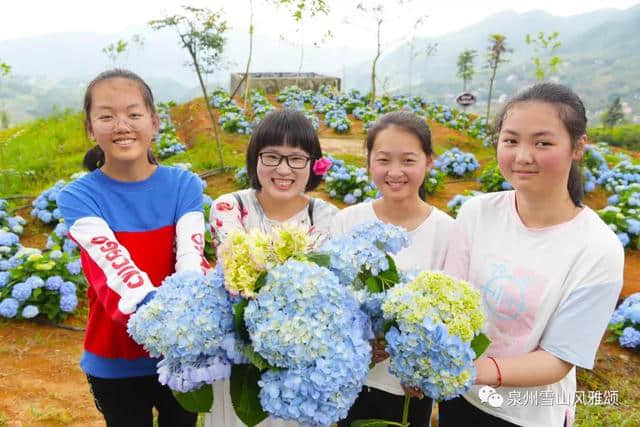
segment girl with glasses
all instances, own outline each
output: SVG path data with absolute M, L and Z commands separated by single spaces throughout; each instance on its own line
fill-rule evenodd
M 176 271 L 205 271 L 210 267 L 203 257 L 204 221 L 202 210 L 202 188 L 198 176 L 177 168 L 158 166 L 149 148 L 160 125 L 150 88 L 140 77 L 130 71 L 114 69 L 100 74 L 89 84 L 85 94 L 84 104 L 86 132 L 96 144 L 84 157 L 84 166 L 92 172 L 71 183 L 60 192 L 57 202 L 69 230 L 69 236 L 79 245 L 83 270 L 88 282 L 89 313 L 82 358 L 80 364 L 87 377 L 97 407 L 109 427 L 138 426 L 153 426 L 153 407 L 158 410 L 159 426 L 195 426 L 197 415 L 183 410 L 167 386 L 160 385 L 156 371 L 157 360 L 152 357 L 126 333 L 129 316 L 141 305 L 150 300 L 165 278 Z
M 292 222 L 308 228 L 318 247 L 328 235 L 329 222 L 337 211 L 336 207 L 319 199 L 309 197 L 304 193 L 314 189 L 319 185 L 325 170 L 325 162 L 318 162 L 322 157 L 321 147 L 315 130 L 309 121 L 302 113 L 291 110 L 280 110 L 269 113 L 252 133 L 246 156 L 246 166 L 251 188 L 223 195 L 214 201 L 210 217 L 215 244 L 221 244 L 231 231 L 258 229 L 263 232 L 270 232 L 273 227 L 286 222 Z M 214 403 L 212 411 L 206 418 L 206 426 L 245 426 L 235 415 L 229 392 L 229 381 L 214 383 Z M 271 426 L 294 426 L 298 423 L 273 419 L 268 419 L 259 424 L 260 427 Z

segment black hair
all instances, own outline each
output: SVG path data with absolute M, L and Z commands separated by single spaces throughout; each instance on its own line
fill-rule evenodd
M 311 123 L 303 113 L 294 110 L 284 109 L 269 112 L 252 133 L 246 154 L 246 162 L 247 172 L 251 188 L 260 191 L 261 186 L 257 176 L 257 169 L 258 155 L 265 146 L 286 146 L 299 148 L 305 151 L 311 159 L 308 165 L 310 172 L 310 176 L 304 191 L 314 190 L 320 183 L 323 177 L 313 173 L 313 163 L 322 157 L 322 151 L 317 134 Z
M 426 120 L 407 110 L 400 110 L 385 114 L 378 119 L 368 131 L 365 143 L 367 154 L 367 165 L 369 165 L 370 157 L 374 144 L 376 138 L 379 133 L 389 127 L 394 126 L 415 136 L 419 139 L 423 151 L 427 157 L 432 156 L 433 152 L 431 141 L 431 133 Z M 423 201 L 426 200 L 426 191 L 423 184 L 419 189 L 419 196 Z
M 557 83 L 545 82 L 535 85 L 525 90 L 508 101 L 496 119 L 495 128 L 495 136 L 499 134 L 503 124 L 505 116 L 509 109 L 518 103 L 532 101 L 545 102 L 553 105 L 557 108 L 559 117 L 571 138 L 572 149 L 576 149 L 580 140 L 586 133 L 587 124 L 586 111 L 583 103 L 576 93 L 567 87 Z M 568 179 L 567 188 L 572 201 L 577 207 L 581 207 L 584 194 L 582 172 L 579 162 L 574 160 L 572 163 Z M 497 140 L 493 142 L 497 144 Z
M 90 115 L 92 103 L 92 89 L 99 83 L 106 80 L 114 78 L 123 78 L 133 81 L 139 86 L 146 108 L 154 115 L 156 115 L 155 103 L 151 89 L 143 79 L 136 74 L 128 70 L 120 69 L 116 68 L 102 72 L 89 83 L 85 92 L 83 107 L 85 115 L 85 132 L 89 132 L 91 129 Z M 90 171 L 92 171 L 104 165 L 105 159 L 105 154 L 98 144 L 86 152 L 83 160 L 83 166 Z M 150 148 L 147 153 L 148 161 L 153 164 L 158 164 L 158 163 Z

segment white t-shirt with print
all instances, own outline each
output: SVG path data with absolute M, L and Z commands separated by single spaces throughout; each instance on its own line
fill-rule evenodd
M 444 266 L 448 244 L 454 225 L 454 221 L 449 215 L 434 207 L 424 222 L 415 229 L 408 232 L 410 239 L 410 245 L 402 250 L 393 257 L 398 269 L 403 270 L 417 269 L 421 271 L 434 270 L 442 270 Z M 330 230 L 332 236 L 338 236 L 348 232 L 356 226 L 360 224 L 378 219 L 373 208 L 372 202 L 365 202 L 345 208 L 336 214 L 331 224 Z M 377 364 L 370 370 L 365 385 L 396 395 L 405 395 L 399 380 L 389 373 L 389 358 L 382 362 Z
M 329 235 L 329 225 L 333 216 L 338 210 L 335 206 L 320 199 L 313 199 L 313 206 L 312 210 L 313 226 L 309 214 L 308 205 L 286 221 L 279 221 L 268 218 L 264 213 L 253 188 L 232 193 L 225 194 L 216 199 L 211 207 L 210 220 L 214 242 L 217 246 L 221 242 L 234 230 L 248 230 L 257 229 L 267 233 L 274 227 L 286 222 L 309 227 L 309 232 L 318 247 Z M 205 427 L 245 427 L 244 423 L 236 416 L 230 395 L 230 380 L 213 382 L 214 400 L 212 410 L 205 416 Z M 286 421 L 278 418 L 270 417 L 260 423 L 257 427 L 298 427 L 299 423 L 292 421 Z M 239 197 L 242 203 L 242 211 L 239 204 L 235 194 Z
M 619 240 L 593 210 L 585 206 L 571 221 L 537 230 L 525 226 L 516 210 L 514 190 L 477 196 L 465 203 L 459 211 L 454 238 L 448 251 L 445 271 L 471 283 L 480 291 L 487 320 L 485 329 L 492 342 L 484 356 L 505 357 L 525 354 L 540 348 L 569 363 L 588 369 L 593 368 L 596 352 L 621 290 L 623 278 L 624 252 Z M 480 386 L 475 386 L 462 396 L 471 404 L 492 415 L 519 425 L 535 427 L 562 427 L 567 416 L 568 426 L 572 425 L 576 405 L 567 402 L 575 397 L 576 377 L 574 368 L 558 383 L 537 387 L 502 387 L 496 390 L 504 398 L 502 406 L 495 407 L 481 401 L 478 394 Z

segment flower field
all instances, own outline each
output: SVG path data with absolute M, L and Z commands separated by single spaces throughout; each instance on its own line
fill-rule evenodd
M 82 328 L 86 314 L 83 283 L 67 265 L 78 255 L 65 239 L 51 195 L 59 190 L 58 180 L 68 181 L 80 170 L 79 161 L 89 145 L 78 136 L 78 115 L 52 118 L 72 135 L 63 147 L 69 158 L 48 168 L 27 157 L 23 165 L 11 164 L 18 178 L 0 176 L 0 196 L 25 196 L 0 202 L 0 228 L 5 227 L 7 246 L 14 247 L 14 234 L 22 246 L 43 249 L 45 260 L 24 261 L 32 273 L 4 283 L 2 272 L 12 268 L 2 268 L 2 261 L 10 261 L 16 254 L 0 254 L 0 299 L 11 298 L 2 290 L 20 283 L 30 283 L 31 294 L 26 296 L 26 284 L 16 292 L 20 320 L 0 318 L 0 426 L 26 425 L 102 425 L 101 417 L 94 405 L 78 363 L 82 350 L 83 331 L 52 326 L 44 315 L 30 321 L 34 309 L 24 310 L 27 305 L 37 305 L 40 314 L 47 314 L 55 302 L 57 308 L 49 318 L 67 327 Z M 364 96 L 356 92 L 337 94 L 325 89 L 316 93 L 291 89 L 276 97 L 252 93 L 250 106 L 243 106 L 240 99 L 230 99 L 224 91 L 217 91 L 212 98 L 215 116 L 221 125 L 225 165 L 230 170 L 207 177 L 205 192 L 212 198 L 247 184 L 235 168 L 244 166 L 244 150 L 252 129 L 268 110 L 285 106 L 304 111 L 316 125 L 324 150 L 337 160 L 327 175 L 327 180 L 312 194 L 342 207 L 375 196 L 376 190 L 363 171 L 365 161 L 363 147 L 364 131 L 379 114 L 395 109 L 406 108 L 424 116 L 430 124 L 439 174 L 434 174 L 429 202 L 451 214 L 474 191 L 501 191 L 510 187 L 495 167 L 493 149 L 485 142 L 486 130 L 480 121 L 463 113 L 413 97 L 382 97 L 370 110 Z M 600 214 L 626 247 L 624 297 L 640 291 L 640 155 L 603 144 L 593 144 L 585 161 L 585 179 L 586 203 Z M 578 370 L 579 390 L 618 391 L 620 406 L 583 405 L 578 407 L 577 426 L 639 425 L 640 355 L 637 349 L 622 348 L 618 343 L 604 341 L 600 347 L 594 372 Z M 191 163 L 193 172 L 202 172 L 217 167 L 212 131 L 203 100 L 197 99 L 185 104 L 162 106 L 163 133 L 156 149 L 164 164 Z M 0 146 L 16 159 L 20 144 L 28 150 L 27 140 L 32 133 L 52 124 L 45 120 L 0 132 Z M 56 279 L 47 285 L 48 277 L 61 276 L 62 283 L 73 283 L 78 307 L 61 304 L 60 284 L 55 290 Z M 36 265 L 53 262 L 52 273 L 46 277 L 39 274 Z M 0 159 L 0 170 L 9 169 L 6 156 Z M 29 275 L 44 277 L 42 285 Z M 65 284 L 64 293 L 70 294 L 71 286 Z M 26 175 L 34 177 L 27 183 L 22 182 Z M 37 302 L 46 295 L 49 302 Z

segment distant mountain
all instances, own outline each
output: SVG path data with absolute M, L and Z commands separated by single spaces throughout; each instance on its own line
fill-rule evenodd
M 496 100 L 512 94 L 534 82 L 533 67 L 531 63 L 533 48 L 524 42 L 526 33 L 534 35 L 541 31 L 549 34 L 557 30 L 562 45 L 556 53 L 564 60 L 556 79 L 572 87 L 583 97 L 593 119 L 618 95 L 627 103 L 636 119 L 640 120 L 640 20 L 640 5 L 626 10 L 604 9 L 585 14 L 566 17 L 557 17 L 541 11 L 522 13 L 502 12 L 457 32 L 434 38 L 424 38 L 415 42 L 415 46 L 425 46 L 429 43 L 438 43 L 437 53 L 430 57 L 420 57 L 414 60 L 411 93 L 424 94 L 431 100 L 452 104 L 455 97 L 462 89 L 462 82 L 456 76 L 456 63 L 458 54 L 464 49 L 476 49 L 478 53 L 475 62 L 477 73 L 471 85 L 471 90 L 478 95 L 480 102 L 474 107 L 475 111 L 484 111 L 488 89 L 488 71 L 483 69 L 490 33 L 505 34 L 507 43 L 514 51 L 508 55 L 509 62 L 500 66 L 494 90 Z M 379 62 L 377 73 L 383 82 L 385 76 L 391 76 L 389 90 L 393 92 L 409 93 L 408 70 L 408 58 L 409 46 L 405 44 L 385 53 Z M 360 89 L 368 90 L 370 77 L 370 63 L 365 62 L 347 70 L 351 83 Z
M 186 51 L 179 46 L 177 37 L 173 31 L 151 31 L 147 28 L 138 28 L 122 34 L 76 33 L 58 33 L 22 39 L 0 41 L 0 58 L 12 66 L 12 74 L 0 82 L 0 109 L 8 110 L 13 123 L 49 114 L 53 107 L 80 109 L 83 92 L 89 80 L 105 69 L 113 67 L 101 48 L 120 39 L 129 39 L 135 33 L 143 35 L 145 42 L 141 49 L 132 48 L 116 65 L 131 69 L 141 75 L 152 87 L 157 99 L 183 101 L 199 95 L 199 86 L 195 74 L 190 67 L 184 65 L 190 61 Z M 252 71 L 297 71 L 299 66 L 299 47 L 282 40 L 256 33 L 254 40 Z M 340 71 L 338 64 L 349 65 L 360 62 L 371 56 L 370 48 L 328 47 L 315 48 L 310 44 L 306 46 L 302 70 L 334 74 L 334 70 Z M 248 35 L 238 31 L 228 31 L 225 48 L 223 68 L 208 78 L 208 84 L 229 87 L 231 71 L 244 71 L 248 49 Z

